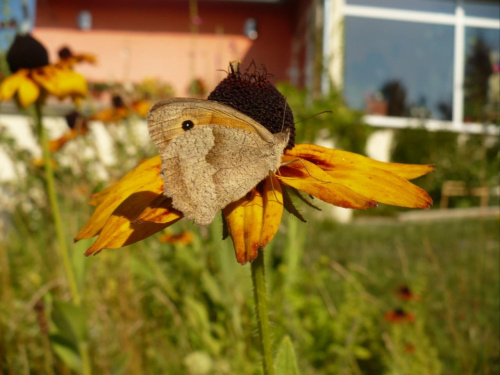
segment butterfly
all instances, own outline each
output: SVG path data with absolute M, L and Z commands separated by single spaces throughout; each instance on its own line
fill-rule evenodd
M 214 101 L 189 98 L 174 98 L 158 102 L 153 105 L 147 116 L 149 134 L 158 149 L 162 160 L 161 175 L 164 180 L 164 194 L 172 199 L 172 206 L 197 225 L 208 225 L 213 221 L 218 211 L 244 196 L 266 177 L 277 170 L 281 163 L 281 157 L 289 139 L 289 130 L 273 134 L 263 126 L 248 116 L 230 107 Z

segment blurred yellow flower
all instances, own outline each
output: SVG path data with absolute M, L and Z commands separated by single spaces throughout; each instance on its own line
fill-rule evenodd
M 60 99 L 68 97 L 74 100 L 81 99 L 87 95 L 87 84 L 85 78 L 80 74 L 72 70 L 70 66 L 60 65 L 56 64 L 50 65 L 45 47 L 30 35 L 17 35 L 15 40 L 7 53 L 7 61 L 12 74 L 4 78 L 0 83 L 0 100 L 7 101 L 14 98 L 21 107 L 25 108 L 32 104 L 38 100 L 44 100 L 47 94 L 53 95 Z
M 69 67 L 71 68 L 75 65 L 82 62 L 87 62 L 93 64 L 97 61 L 93 54 L 74 54 L 69 47 L 65 46 L 58 51 L 59 59 L 56 65 Z
M 185 231 L 178 233 L 174 234 L 169 232 L 167 232 L 163 234 L 159 237 L 159 241 L 166 244 L 170 244 L 175 245 L 177 244 L 188 245 L 192 244 L 193 240 L 193 234 L 189 231 Z

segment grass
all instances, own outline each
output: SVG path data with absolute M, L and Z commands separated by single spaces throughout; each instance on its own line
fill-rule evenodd
M 342 225 L 315 219 L 305 225 L 290 217 L 266 252 L 267 271 L 275 349 L 285 335 L 290 335 L 294 344 L 302 374 L 495 374 L 500 370 L 499 343 L 499 219 L 450 221 L 429 224 L 405 223 Z M 162 244 L 154 237 L 124 249 L 105 252 L 87 259 L 82 254 L 91 241 L 76 244 L 72 250 L 78 285 L 83 297 L 83 309 L 78 311 L 64 305 L 70 298 L 60 263 L 54 249 L 54 235 L 43 208 L 24 211 L 18 210 L 5 240 L 1 243 L 0 368 L 4 374 L 78 374 L 79 358 L 75 348 L 80 324 L 89 343 L 93 370 L 97 374 L 259 374 L 261 370 L 255 343 L 257 337 L 249 267 L 236 264 L 230 240 L 222 241 L 220 222 L 200 231 L 181 221 L 174 227 L 175 231 L 194 230 L 194 243 L 188 246 Z M 89 214 L 85 204 L 63 195 L 61 199 L 69 242 Z M 390 323 L 383 316 L 397 307 L 415 316 L 415 322 Z M 400 301 L 394 291 L 406 284 L 420 298 L 412 301 Z

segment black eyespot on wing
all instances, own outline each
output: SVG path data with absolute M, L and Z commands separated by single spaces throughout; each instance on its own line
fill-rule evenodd
M 193 128 L 194 126 L 194 125 L 193 121 L 189 120 L 184 120 L 182 124 L 182 129 L 185 131 L 187 131 Z

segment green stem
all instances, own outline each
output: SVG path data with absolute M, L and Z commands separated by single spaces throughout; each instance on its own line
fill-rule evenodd
M 51 209 L 55 227 L 58 244 L 58 249 L 63 265 L 68 282 L 72 297 L 73 303 L 78 306 L 82 305 L 81 297 L 77 286 L 75 274 L 72 266 L 66 241 L 56 192 L 54 174 L 51 155 L 49 148 L 48 139 L 42 120 L 42 109 L 41 105 L 38 101 L 35 105 L 35 118 L 37 129 L 39 133 L 43 155 L 45 171 L 45 177 L 49 202 Z M 91 374 L 91 369 L 87 342 L 80 342 L 79 345 L 82 362 L 82 373 L 85 375 Z
M 274 375 L 274 369 L 270 333 L 268 313 L 268 305 L 266 289 L 264 259 L 264 254 L 262 249 L 260 249 L 258 256 L 251 264 L 253 288 L 254 292 L 255 306 L 261 344 L 261 350 L 263 365 L 264 375 Z
M 73 301 L 76 305 L 81 306 L 81 298 L 77 286 L 74 271 L 71 262 L 63 229 L 55 185 L 54 173 L 53 169 L 51 156 L 46 132 L 42 122 L 42 113 L 41 104 L 37 102 L 35 105 L 35 112 L 36 124 L 39 132 L 40 140 L 42 147 L 45 171 L 45 176 L 49 201 L 55 226 L 59 253 L 62 259 L 63 265 L 69 285 Z

